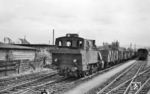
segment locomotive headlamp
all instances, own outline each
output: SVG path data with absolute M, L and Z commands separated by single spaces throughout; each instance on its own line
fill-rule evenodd
M 73 67 L 72 66 L 71 71 L 76 71 L 77 69 L 77 67 Z
M 77 61 L 77 59 L 73 59 L 73 62 L 76 63 Z
M 59 60 L 56 58 L 55 57 L 54 62 L 57 62 Z

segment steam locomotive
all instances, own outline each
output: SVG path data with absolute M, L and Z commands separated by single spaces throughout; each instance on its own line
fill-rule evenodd
M 89 75 L 105 68 L 110 67 L 117 64 L 121 62 L 132 58 L 135 56 L 135 52 L 133 50 L 119 49 L 114 48 L 110 49 L 110 48 L 105 49 L 101 49 L 95 46 L 95 40 L 93 40 L 85 39 L 81 37 L 80 38 L 78 34 L 66 34 L 66 36 L 56 38 L 55 44 L 57 47 L 57 49 L 52 51 L 51 50 L 52 56 L 52 65 L 56 67 L 58 69 L 58 73 L 63 76 L 68 77 L 83 77 L 87 75 Z

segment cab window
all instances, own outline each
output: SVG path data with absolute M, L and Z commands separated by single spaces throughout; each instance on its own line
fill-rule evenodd
M 83 45 L 83 41 L 79 40 L 78 39 L 77 46 L 78 47 L 82 47 Z
M 66 41 L 66 45 L 67 47 L 71 47 L 72 46 L 72 42 L 70 41 Z
M 62 46 L 62 41 L 59 41 L 58 44 L 58 46 Z

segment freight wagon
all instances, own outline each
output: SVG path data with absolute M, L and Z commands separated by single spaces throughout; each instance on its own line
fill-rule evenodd
M 139 48 L 137 54 L 138 52 L 138 59 L 141 60 L 146 60 L 148 55 L 148 50 L 144 48 Z

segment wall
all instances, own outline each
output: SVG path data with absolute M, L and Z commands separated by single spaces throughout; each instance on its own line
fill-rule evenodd
M 36 68 L 33 64 L 35 63 L 33 63 L 35 59 L 35 52 L 37 51 L 33 50 L 20 50 L 6 49 L 8 50 L 4 49 L 0 49 L 0 76 L 8 76 L 13 74 L 20 73 L 30 70 L 36 69 Z

